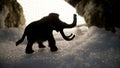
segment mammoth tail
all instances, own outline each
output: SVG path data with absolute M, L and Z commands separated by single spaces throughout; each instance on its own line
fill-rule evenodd
M 25 31 L 21 39 L 16 42 L 16 46 L 23 42 L 24 39 L 26 35 Z

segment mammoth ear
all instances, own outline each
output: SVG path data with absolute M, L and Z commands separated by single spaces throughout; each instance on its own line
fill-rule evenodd
M 53 25 L 51 25 L 49 26 L 53 29 L 55 29 L 57 28 Z

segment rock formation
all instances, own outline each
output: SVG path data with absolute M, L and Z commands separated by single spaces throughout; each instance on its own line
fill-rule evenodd
M 107 30 L 111 30 L 109 31 L 115 32 L 115 27 L 116 27 L 120 28 L 120 22 L 119 18 L 120 14 L 120 9 L 119 11 L 120 7 L 120 0 L 64 0 L 66 1 L 74 7 L 76 8 L 77 13 L 85 18 L 85 20 L 89 27 L 92 26 L 96 26 L 101 28 L 105 28 Z
M 25 19 L 23 14 L 23 10 L 21 6 L 17 1 L 18 0 L 0 0 L 0 28 L 4 28 L 13 27 L 19 27 L 20 25 L 24 25 L 25 23 Z
M 92 26 L 96 26 L 101 28 L 105 28 L 107 30 L 111 30 L 109 31 L 115 32 L 115 27 L 116 27 L 120 28 L 120 22 L 119 18 L 120 14 L 120 0 L 64 0 L 66 1 L 74 7 L 75 7 L 78 14 L 84 17 L 86 22 L 89 27 Z M 25 19 L 23 14 L 23 10 L 19 3 L 18 4 L 17 0 L 1 0 L 0 3 L 0 28 L 9 27 L 17 27 L 21 25 L 24 25 L 25 23 Z

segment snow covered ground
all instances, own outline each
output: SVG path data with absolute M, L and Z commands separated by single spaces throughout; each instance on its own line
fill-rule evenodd
M 47 42 L 43 43 L 47 46 L 43 49 L 39 49 L 36 43 L 35 43 L 33 47 L 35 52 L 32 54 L 25 54 L 25 49 L 27 41 L 26 40 L 21 44 L 19 46 L 15 46 L 15 42 L 22 36 L 23 30 L 25 28 L 14 28 L 4 29 L 0 29 L 0 68 L 120 68 L 120 33 L 119 31 L 115 34 L 112 33 L 103 29 L 100 29 L 96 27 L 92 27 L 87 30 L 87 28 L 83 27 L 79 28 L 77 27 L 75 28 L 70 30 L 70 29 L 65 31 L 65 33 L 69 34 L 72 33 L 76 34 L 76 35 L 75 39 L 71 41 L 67 41 L 63 40 L 60 34 L 55 32 L 54 33 L 56 41 L 57 47 L 60 49 L 56 52 L 50 52 L 49 48 L 47 47 L 48 43 Z

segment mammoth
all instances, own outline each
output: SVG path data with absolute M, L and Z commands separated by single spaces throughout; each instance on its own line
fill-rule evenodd
M 75 35 L 71 33 L 69 36 L 66 36 L 64 33 L 63 29 L 68 28 L 72 28 L 76 26 L 77 17 L 76 14 L 74 14 L 73 19 L 74 19 L 72 24 L 67 24 L 64 22 L 63 22 L 59 19 L 59 15 L 56 13 L 50 13 L 49 15 L 44 17 L 41 19 L 37 21 L 35 21 L 31 23 L 25 28 L 22 38 L 16 42 L 16 46 L 23 42 L 24 39 L 27 35 L 27 41 L 28 41 L 25 52 L 28 54 L 32 53 L 34 52 L 32 48 L 33 43 L 37 42 L 39 46 L 39 48 L 45 48 L 45 46 L 43 44 L 44 41 L 48 41 L 49 46 L 51 51 L 53 52 L 58 50 L 57 46 L 56 48 L 56 43 L 52 33 L 53 33 L 53 30 L 56 30 L 57 32 L 61 32 L 60 33 L 65 40 L 69 41 L 73 39 L 74 39 Z

